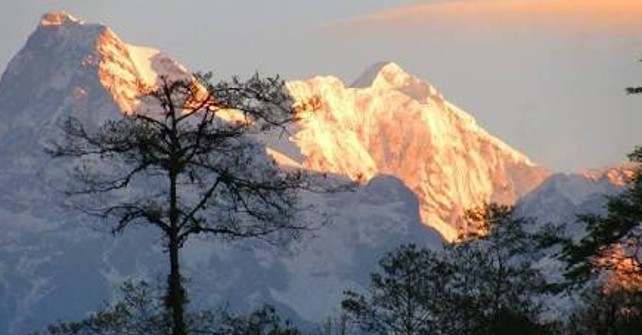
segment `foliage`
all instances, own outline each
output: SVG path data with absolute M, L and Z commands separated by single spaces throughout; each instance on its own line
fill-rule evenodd
M 561 254 L 561 259 L 568 263 L 565 276 L 571 283 L 582 283 L 606 270 L 636 277 L 642 275 L 642 229 L 642 171 L 638 170 L 626 189 L 622 193 L 608 198 L 606 206 L 607 213 L 603 215 L 584 214 L 579 216 L 579 221 L 585 224 L 586 235 L 576 242 L 571 241 L 565 245 Z M 629 157 L 635 162 L 642 162 L 642 149 L 638 147 Z
M 199 332 L 199 334 L 224 335 L 301 335 L 301 331 L 293 326 L 289 321 L 283 321 L 274 308 L 270 306 L 265 306 L 253 312 L 248 316 L 235 314 L 225 311 L 221 312 L 219 318 L 211 318 L 216 321 L 212 323 L 215 325 L 212 331 Z
M 525 334 L 534 334 L 542 329 L 537 320 L 544 307 L 537 300 L 545 292 L 546 284 L 540 272 L 532 267 L 532 263 L 542 245 L 539 234 L 527 232 L 526 227 L 532 224 L 532 220 L 520 217 L 515 212 L 513 207 L 491 204 L 467 212 L 469 226 L 478 227 L 462 236 L 462 240 L 446 247 L 446 258 L 453 274 L 449 281 L 447 300 L 449 311 L 445 316 L 448 334 L 510 334 L 518 329 Z
M 330 317 L 326 318 L 325 322 L 314 332 L 311 334 L 318 335 L 347 335 L 352 334 L 354 330 L 353 325 L 349 316 L 345 313 L 341 313 L 338 317 Z
M 565 334 L 572 335 L 628 335 L 639 334 L 642 327 L 642 292 L 637 289 L 631 290 L 629 289 L 619 288 L 612 290 L 606 290 L 599 286 L 592 286 L 582 291 L 581 300 L 574 310 L 568 321 Z
M 133 284 L 129 282 L 122 287 L 122 297 L 119 302 L 93 314 L 81 321 L 77 322 L 61 323 L 54 326 L 50 326 L 46 332 L 34 335 L 168 335 L 172 333 L 171 317 L 167 312 L 160 298 L 153 296 L 154 291 L 144 282 Z M 210 311 L 190 312 L 186 314 L 186 333 L 204 335 L 298 335 L 302 333 L 287 321 L 283 321 L 274 308 L 266 305 L 246 315 L 231 312 L 228 308 L 223 308 L 215 312 Z
M 63 323 L 49 327 L 47 332 L 42 335 L 160 335 L 170 334 L 170 326 L 169 319 L 161 303 L 152 296 L 152 291 L 147 283 L 142 282 L 135 284 L 128 282 L 122 286 L 122 299 L 113 306 L 109 306 L 100 311 L 94 313 L 82 321 Z
M 437 297 L 443 293 L 445 284 L 441 278 L 447 278 L 447 273 L 442 273 L 446 268 L 441 266 L 441 262 L 434 253 L 427 250 L 420 249 L 414 245 L 407 245 L 399 248 L 383 257 L 379 264 L 381 272 L 371 274 L 371 284 L 367 295 L 363 295 L 350 291 L 345 292 L 345 298 L 342 303 L 342 308 L 356 321 L 360 328 L 368 333 L 384 335 L 415 335 L 435 332 L 438 326 L 437 312 L 439 309 Z
M 426 334 L 480 335 L 485 334 L 543 334 L 548 332 L 548 325 L 541 324 L 539 318 L 544 309 L 538 300 L 545 290 L 546 284 L 541 274 L 531 264 L 533 255 L 542 247 L 540 236 L 526 231 L 525 226 L 532 221 L 517 216 L 513 207 L 491 204 L 468 213 L 469 226 L 473 228 L 457 242 L 447 246 L 441 251 L 430 251 L 411 245 L 403 246 L 387 255 L 381 260 L 379 271 L 371 276 L 369 291 L 361 294 L 350 291 L 346 292 L 342 307 L 366 333 L 403 335 Z
M 581 291 L 581 304 L 575 308 L 567 327 L 567 333 L 571 335 L 615 334 L 637 334 L 642 326 L 642 293 L 641 289 L 642 265 L 642 170 L 637 167 L 625 190 L 618 194 L 607 198 L 606 213 L 602 215 L 584 214 L 578 216 L 579 221 L 585 225 L 585 235 L 578 241 L 567 241 L 559 258 L 567 263 L 565 276 L 570 283 L 575 285 L 584 284 L 585 288 Z M 642 163 L 642 147 L 638 146 L 628 156 L 629 160 L 637 164 Z M 627 94 L 642 94 L 642 87 L 630 87 L 626 89 Z M 598 281 L 587 285 L 590 279 L 594 279 L 602 274 L 606 275 Z

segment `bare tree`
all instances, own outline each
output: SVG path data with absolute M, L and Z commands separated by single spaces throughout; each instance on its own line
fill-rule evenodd
M 297 214 L 304 209 L 299 200 L 299 190 L 313 189 L 311 175 L 296 169 L 282 170 L 267 153 L 259 138 L 262 134 L 285 131 L 288 124 L 298 119 L 302 109 L 312 109 L 318 106 L 314 100 L 294 105 L 279 78 L 260 78 L 257 74 L 244 82 L 237 78 L 214 85 L 210 84 L 209 77 L 197 75 L 189 79 L 171 80 L 162 76 L 159 86 L 146 94 L 139 111 L 93 128 L 76 118 L 66 119 L 61 125 L 63 136 L 48 147 L 48 152 L 55 158 L 69 158 L 74 162 L 67 194 L 74 196 L 85 211 L 113 222 L 112 232 L 119 233 L 134 224 L 154 226 L 162 232 L 165 249 L 169 256 L 170 270 L 166 295 L 166 305 L 172 317 L 172 334 L 180 335 L 186 334 L 184 316 L 186 300 L 180 269 L 180 249 L 191 236 L 204 235 L 232 239 L 257 238 L 278 241 L 279 237 L 296 238 L 300 232 L 311 227 L 306 223 L 298 221 Z

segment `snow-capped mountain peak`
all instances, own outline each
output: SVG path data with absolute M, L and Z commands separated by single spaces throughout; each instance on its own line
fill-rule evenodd
M 42 16 L 40 23 L 41 26 L 51 26 L 72 25 L 79 25 L 84 23 L 84 22 L 63 11 L 56 11 L 54 12 L 47 13 Z
M 60 107 L 68 105 L 64 108 L 59 108 L 59 113 L 67 113 L 71 110 L 68 106 L 81 104 L 85 101 L 96 101 L 95 95 L 106 95 L 107 99 L 113 100 L 121 112 L 129 113 L 137 109 L 142 88 L 156 84 L 159 74 L 173 78 L 184 78 L 190 76 L 189 71 L 166 55 L 156 49 L 135 46 L 126 43 L 110 28 L 101 24 L 87 23 L 65 12 L 52 12 L 43 15 L 37 29 L 29 38 L 26 44 L 8 65 L 2 81 L 6 87 L 10 82 L 13 88 L 5 88 L 0 94 L 7 94 L 9 90 L 17 90 L 6 97 L 11 103 L 26 106 L 37 100 L 32 97 L 39 95 L 47 95 L 56 98 L 56 102 L 51 102 L 52 106 Z M 22 101 L 22 95 L 15 92 L 29 92 Z
M 375 90 L 395 89 L 416 99 L 421 101 L 425 101 L 430 98 L 442 98 L 434 87 L 428 83 L 410 74 L 399 65 L 393 62 L 385 61 L 376 63 L 365 70 L 350 86 L 353 88 L 369 88 Z
M 463 211 L 489 201 L 511 203 L 534 188 L 549 175 L 548 170 L 539 167 L 524 155 L 482 129 L 472 116 L 444 99 L 434 87 L 411 75 L 394 63 L 377 63 L 365 71 L 351 88 L 334 77 L 316 77 L 306 81 L 293 81 L 288 83 L 288 89 L 295 98 L 304 100 L 316 96 L 322 101 L 322 109 L 305 119 L 293 139 L 307 158 L 304 165 L 311 169 L 342 174 L 358 179 L 366 180 L 378 174 L 389 174 L 398 177 L 419 196 L 423 222 L 439 230 L 446 239 L 455 239 L 463 228 L 461 218 Z
M 399 87 L 405 85 L 414 78 L 396 63 L 387 61 L 383 61 L 374 64 L 368 68 L 353 82 L 351 86 L 357 88 L 375 87 L 381 85 L 391 87 Z

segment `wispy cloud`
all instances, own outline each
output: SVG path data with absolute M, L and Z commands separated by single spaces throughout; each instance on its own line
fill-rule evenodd
M 325 25 L 331 27 L 346 27 L 373 24 L 384 24 L 407 25 L 434 20 L 454 20 L 472 23 L 481 21 L 518 22 L 538 21 L 542 19 L 570 24 L 585 23 L 605 25 L 618 27 L 625 26 L 631 26 L 642 27 L 642 1 L 638 0 L 444 0 L 439 2 L 422 1 L 413 5 L 395 8 L 349 18 L 344 20 L 331 22 Z

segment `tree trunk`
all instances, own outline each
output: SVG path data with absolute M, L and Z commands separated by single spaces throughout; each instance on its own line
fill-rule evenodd
M 180 274 L 179 261 L 179 247 L 178 242 L 173 238 L 169 245 L 170 265 L 170 273 L 168 279 L 168 286 L 167 306 L 171 312 L 172 320 L 172 335 L 186 335 L 186 329 L 184 319 L 185 293 L 182 284 L 182 279 Z
M 185 292 L 182 284 L 182 280 L 180 272 L 179 259 L 180 242 L 179 237 L 178 209 L 177 180 L 177 174 L 173 168 L 169 171 L 170 193 L 170 199 L 169 218 L 170 222 L 169 241 L 170 271 L 168 282 L 168 293 L 167 306 L 171 312 L 172 316 L 172 335 L 186 335 L 186 330 L 184 318 L 184 309 L 186 301 Z

